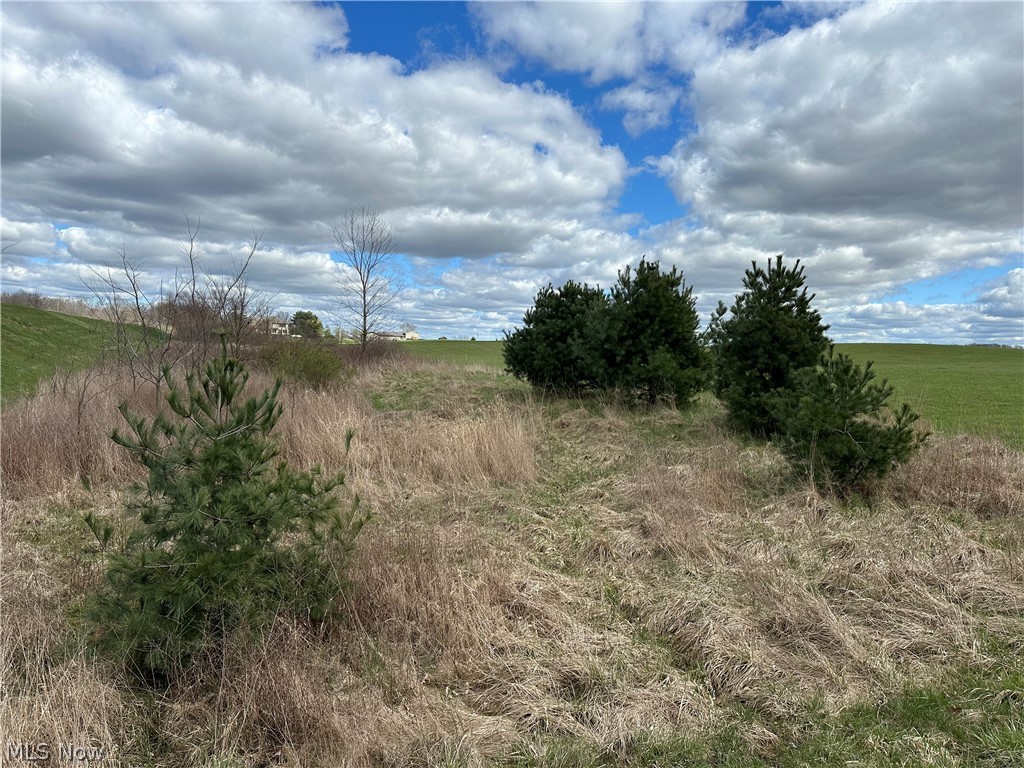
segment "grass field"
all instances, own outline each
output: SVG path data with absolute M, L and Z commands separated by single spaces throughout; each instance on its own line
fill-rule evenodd
M 420 340 L 420 341 L 404 343 L 402 347 L 417 357 L 425 360 L 449 362 L 467 365 L 483 365 L 504 368 L 503 352 L 503 341 L 482 341 Z
M 113 336 L 114 326 L 108 322 L 74 316 L 12 304 L 2 304 L 0 308 L 0 399 L 5 400 L 34 392 L 40 381 L 50 377 L 58 370 L 73 371 L 88 367 L 94 363 L 109 345 Z
M 893 399 L 898 402 L 907 402 L 937 430 L 949 433 L 967 433 L 999 437 L 1020 448 L 1024 448 L 1024 350 L 1014 349 L 961 346 L 866 344 L 836 345 L 838 349 L 862 364 L 873 360 L 876 374 L 889 380 L 895 391 Z
M 849 344 L 837 346 L 837 350 L 846 353 L 860 363 L 874 361 L 874 369 L 879 378 L 886 378 L 895 387 L 894 402 L 907 402 L 921 415 L 932 429 L 948 433 L 964 433 L 998 437 L 1019 448 L 1024 448 L 1024 350 L 996 348 L 928 345 Z M 404 346 L 413 354 L 424 359 L 503 368 L 502 341 L 420 341 Z
M 924 418 L 930 428 L 947 433 L 965 433 L 998 437 L 1018 448 L 1024 448 L 1024 350 L 978 347 L 923 345 L 856 344 L 836 346 L 862 364 L 872 360 L 877 376 L 887 378 L 895 389 L 894 401 L 907 402 Z M 38 383 L 59 369 L 77 370 L 93 363 L 110 340 L 112 326 L 108 323 L 14 305 L 0 307 L 0 398 L 7 399 L 33 392 Z M 503 368 L 502 341 L 447 341 L 425 340 L 403 344 L 403 348 L 419 359 L 467 365 Z
M 243 768 L 260 765 L 372 768 L 802 768 L 813 765 L 899 768 L 1011 768 L 1024 752 L 1024 537 L 1024 465 L 1019 454 L 989 440 L 938 437 L 866 499 L 838 500 L 791 476 L 773 446 L 737 440 L 724 426 L 723 409 L 707 394 L 688 411 L 623 409 L 612 400 L 537 397 L 527 386 L 493 369 L 395 359 L 364 368 L 334 390 L 281 389 L 283 417 L 275 433 L 289 465 L 347 471 L 347 491 L 359 494 L 374 517 L 360 536 L 348 574 L 354 587 L 339 598 L 344 619 L 329 628 L 283 615 L 258 643 L 230 642 L 172 685 L 145 685 L 85 653 L 75 606 L 101 582 L 107 557 L 81 520 L 89 512 L 126 531 L 126 484 L 138 473 L 109 437 L 128 386 L 102 391 L 83 420 L 59 389 L 5 406 L 0 445 L 4 483 L 4 614 L 18 620 L 0 622 L 0 733 L 13 742 L 103 746 L 108 768 Z M 257 370 L 250 384 L 260 392 L 272 379 Z

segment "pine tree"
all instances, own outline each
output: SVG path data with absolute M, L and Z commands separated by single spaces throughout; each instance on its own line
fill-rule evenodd
M 913 426 L 919 417 L 904 403 L 898 411 L 891 411 L 887 403 L 894 390 L 886 380 L 877 381 L 870 362 L 861 368 L 848 357 L 831 351 L 819 366 L 799 371 L 794 378 L 792 389 L 779 395 L 774 401 L 774 412 L 779 424 L 778 445 L 794 466 L 808 471 L 813 479 L 835 486 L 839 491 L 845 491 L 860 483 L 885 476 L 898 464 L 906 461 L 923 443 L 928 434 L 915 432 Z
M 794 374 L 801 369 L 815 366 L 828 348 L 827 326 L 822 324 L 820 316 L 811 306 L 814 295 L 808 294 L 804 282 L 803 268 L 798 260 L 794 267 L 785 267 L 780 254 L 766 271 L 755 263 L 746 271 L 743 283 L 745 292 L 737 296 L 730 310 L 720 303 L 713 317 L 706 337 L 712 353 L 715 395 L 722 401 L 734 423 L 754 435 L 771 437 L 779 428 L 772 404 L 777 393 L 792 388 Z
M 604 358 L 608 329 L 608 298 L 600 288 L 569 281 L 558 290 L 549 285 L 539 292 L 532 307 L 524 315 L 524 327 L 505 334 L 504 359 L 509 372 L 539 388 L 561 392 L 577 393 L 606 386 L 608 375 Z
M 642 259 L 634 273 L 629 266 L 620 272 L 617 284 L 612 288 L 612 331 L 609 351 L 610 365 L 615 384 L 625 392 L 651 405 L 661 397 L 670 398 L 678 407 L 689 403 L 703 385 L 703 354 L 696 335 L 699 321 L 691 288 L 686 286 L 682 275 L 675 267 L 669 272 L 662 273 L 659 263 Z
M 111 439 L 131 452 L 148 471 L 147 484 L 136 489 L 129 511 L 137 520 L 135 529 L 109 563 L 104 590 L 93 600 L 89 611 L 95 644 L 142 674 L 170 674 L 188 665 L 204 648 L 231 635 L 257 635 L 279 610 L 288 610 L 317 621 L 329 618 L 337 594 L 344 586 L 344 566 L 367 516 L 358 513 L 358 497 L 346 505 L 338 495 L 345 475 L 325 476 L 319 468 L 302 473 L 277 460 L 279 449 L 270 435 L 283 410 L 277 399 L 279 385 L 255 397 L 242 398 L 248 375 L 242 363 L 227 356 L 226 350 L 198 376 L 188 375 L 184 390 L 167 370 L 167 403 L 173 416 L 160 414 L 151 420 L 132 414 L 124 403 L 119 409 L 131 433 L 114 432 Z

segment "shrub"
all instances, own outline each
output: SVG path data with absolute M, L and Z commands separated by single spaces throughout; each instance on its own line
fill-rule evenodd
M 713 316 L 707 335 L 713 364 L 715 394 L 724 404 L 732 421 L 742 429 L 759 436 L 772 436 L 778 429 L 778 422 L 772 408 L 772 399 L 778 391 L 792 388 L 794 374 L 801 369 L 816 366 L 829 344 L 819 313 L 810 307 L 814 296 L 807 293 L 799 259 L 793 267 L 784 267 L 781 254 L 764 270 L 755 263 L 746 271 L 743 283 L 745 292 L 737 296 L 730 311 L 721 302 Z
M 351 376 L 351 371 L 342 361 L 337 348 L 326 342 L 315 342 L 302 339 L 288 339 L 265 344 L 260 351 L 260 359 L 275 374 L 286 379 L 296 381 L 316 389 L 322 389 L 334 382 Z
M 628 266 L 619 273 L 618 282 L 611 292 L 612 303 L 610 344 L 608 350 L 612 382 L 630 395 L 652 404 L 659 398 L 668 397 L 680 406 L 689 403 L 703 385 L 703 354 L 697 335 L 699 321 L 691 288 L 685 286 L 682 274 L 674 267 L 671 272 L 663 273 L 658 263 L 642 259 L 634 274 Z
M 509 372 L 539 388 L 556 391 L 576 393 L 607 386 L 608 374 L 604 356 L 608 336 L 609 300 L 600 288 L 569 281 L 558 290 L 549 285 L 538 293 L 533 307 L 524 314 L 524 327 L 505 334 L 504 359 Z
M 119 407 L 131 434 L 114 431 L 112 438 L 149 471 L 146 485 L 136 489 L 129 511 L 138 519 L 134 529 L 108 563 L 104 589 L 92 602 L 86 614 L 92 623 L 94 644 L 142 674 L 169 674 L 186 666 L 209 645 L 229 635 L 257 635 L 281 609 L 317 620 L 329 618 L 336 594 L 343 588 L 343 567 L 366 518 L 357 512 L 358 500 L 345 505 L 337 494 L 345 475 L 324 476 L 319 468 L 303 473 L 275 461 L 280 451 L 270 435 L 283 410 L 276 400 L 280 384 L 256 397 L 240 400 L 248 375 L 242 364 L 224 352 L 198 376 L 188 375 L 185 390 L 166 373 L 169 390 L 165 399 L 176 419 L 158 415 L 149 421 Z M 110 540 L 109 530 L 98 531 L 92 526 L 103 544 Z
M 905 403 L 899 411 L 891 412 L 887 404 L 893 390 L 886 380 L 877 383 L 870 361 L 862 368 L 845 355 L 830 352 L 818 367 L 803 369 L 795 374 L 791 390 L 778 393 L 773 400 L 773 411 L 779 426 L 777 441 L 783 452 L 794 466 L 809 471 L 814 479 L 821 479 L 844 490 L 860 482 L 883 477 L 897 465 L 908 460 L 928 435 L 914 432 L 913 426 L 918 417 Z

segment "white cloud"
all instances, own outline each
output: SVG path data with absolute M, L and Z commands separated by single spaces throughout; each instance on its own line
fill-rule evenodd
M 979 297 L 979 302 L 986 315 L 1003 318 L 1016 322 L 1018 332 L 1024 329 L 1024 268 L 1015 268 L 1002 277 L 989 283 Z
M 330 259 L 330 224 L 349 206 L 377 206 L 391 220 L 398 248 L 415 260 L 423 279 L 402 298 L 402 318 L 450 336 L 461 323 L 487 338 L 519 322 L 541 284 L 573 279 L 610 284 L 619 268 L 645 254 L 681 266 L 707 313 L 718 298 L 731 300 L 750 261 L 782 252 L 803 259 L 826 319 L 847 334 L 899 335 L 885 323 L 919 323 L 907 334 L 986 341 L 1020 335 L 1020 270 L 982 291 L 976 303 L 901 307 L 885 299 L 910 282 L 971 267 L 1002 265 L 1021 249 L 1024 202 L 1024 76 L 1020 5 L 923 4 L 842 8 L 806 29 L 756 40 L 740 27 L 742 4 L 491 4 L 473 9 L 490 44 L 606 85 L 593 105 L 622 113 L 631 134 L 672 125 L 681 104 L 699 126 L 666 156 L 650 158 L 692 215 L 630 236 L 638 217 L 615 210 L 630 171 L 625 158 L 567 97 L 535 83 L 508 83 L 480 62 L 439 57 L 413 73 L 392 57 L 347 51 L 348 27 L 342 10 L 309 4 L 3 4 L 3 231 L 19 241 L 2 259 L 4 290 L 26 288 L 54 294 L 83 291 L 77 268 L 108 263 L 124 245 L 156 283 L 174 270 L 185 214 L 202 217 L 201 238 L 209 267 L 227 270 L 253 229 L 265 232 L 266 246 L 251 268 L 258 286 L 277 294 L 282 310 L 311 309 L 325 317 L 337 268 Z
M 652 67 L 667 66 L 679 72 L 687 72 L 698 62 L 716 54 L 722 49 L 721 36 L 744 19 L 744 3 L 687 2 L 683 3 L 482 3 L 472 6 L 491 45 L 498 49 L 508 45 L 517 54 L 541 61 L 557 69 L 588 74 L 595 82 L 603 82 L 615 77 L 636 78 Z
M 628 133 L 635 137 L 650 129 L 664 127 L 669 124 L 672 111 L 682 96 L 682 90 L 665 83 L 654 84 L 638 81 L 607 92 L 601 98 L 601 108 L 608 110 L 619 110 L 625 112 L 623 123 Z
M 987 5 L 983 13 L 972 5 L 945 3 L 933 5 L 867 5 L 807 30 L 796 31 L 751 50 L 736 50 L 695 69 L 693 98 L 700 127 L 696 137 L 687 137 L 662 164 L 679 198 L 706 210 L 911 216 L 957 225 L 1007 227 L 1019 223 L 1024 187 L 1024 151 L 1019 130 L 1024 116 L 1022 8 L 1016 4 Z
M 696 69 L 692 95 L 699 131 L 680 141 L 671 155 L 655 160 L 681 200 L 691 204 L 697 227 L 672 224 L 650 234 L 667 254 L 716 265 L 735 253 L 737 262 L 778 252 L 803 259 L 823 300 L 835 308 L 871 301 L 915 280 L 968 268 L 998 265 L 1020 252 L 1024 205 L 1024 42 L 1019 34 L 1024 18 L 1020 4 L 979 6 L 944 4 L 867 5 L 747 50 L 733 50 Z M 709 290 L 718 290 L 727 271 L 716 267 L 706 270 Z M 876 313 L 875 318 L 912 319 L 912 309 L 905 314 Z M 983 324 L 972 324 L 973 333 L 985 333 Z
M 53 252 L 47 262 L 32 269 L 5 256 L 6 281 L 38 280 L 56 290 L 82 290 L 73 266 L 109 263 L 121 246 L 146 263 L 154 278 L 175 263 L 184 214 L 202 218 L 202 237 L 212 258 L 253 231 L 264 232 L 269 250 L 252 272 L 266 288 L 309 297 L 328 286 L 330 225 L 348 206 L 378 207 L 394 226 L 396 244 L 407 254 L 434 257 L 527 253 L 541 234 L 601 221 L 614 205 L 628 170 L 621 150 L 603 145 L 600 136 L 564 97 L 532 84 L 507 83 L 478 63 L 449 61 L 409 74 L 391 57 L 344 52 L 347 27 L 341 10 L 304 4 L 259 6 L 142 3 L 117 6 L 86 4 L 4 4 L 3 172 L 5 231 L 68 224 L 66 248 L 35 242 L 32 253 Z

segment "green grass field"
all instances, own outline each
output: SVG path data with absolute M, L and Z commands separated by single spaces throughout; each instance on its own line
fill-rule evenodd
M 986 436 L 996 436 L 1019 448 L 1024 447 L 1024 350 L 985 347 L 887 344 L 849 344 L 835 347 L 861 363 L 874 360 L 874 369 L 879 378 L 887 378 L 894 388 L 894 401 L 909 403 L 936 430 L 948 433 L 966 432 Z
M 1000 437 L 1016 447 L 1024 447 L 1024 350 L 981 347 L 887 344 L 837 344 L 837 351 L 845 352 L 861 364 L 874 360 L 874 369 L 878 377 L 888 379 L 895 389 L 894 402 L 908 402 L 936 430 L 948 433 L 966 432 L 979 435 Z M 405 346 L 412 354 L 426 359 L 503 368 L 502 341 L 419 341 Z
M 403 348 L 417 357 L 434 361 L 445 361 L 469 365 L 484 365 L 504 368 L 503 354 L 502 352 L 504 341 L 479 341 L 421 340 L 403 344 Z
M 112 338 L 114 327 L 110 322 L 72 316 L 13 304 L 3 304 L 0 308 L 0 396 L 3 400 L 32 393 L 41 381 L 51 376 L 58 370 L 77 370 L 87 367 L 97 360 Z

